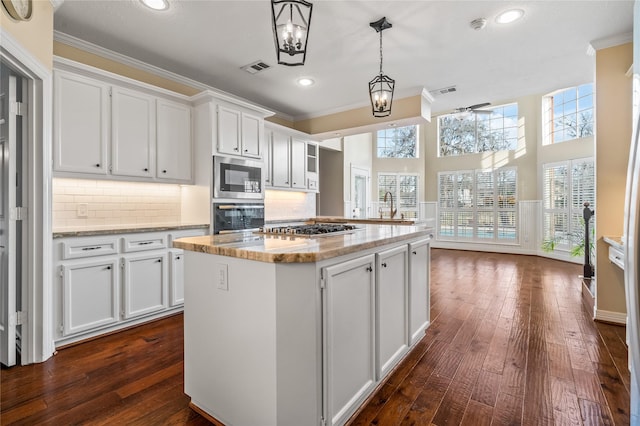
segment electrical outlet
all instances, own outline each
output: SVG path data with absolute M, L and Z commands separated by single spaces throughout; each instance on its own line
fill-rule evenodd
M 216 284 L 218 289 L 225 291 L 229 291 L 228 272 L 228 264 L 221 264 L 219 263 L 215 265 L 216 267 L 215 278 Z
M 77 217 L 88 217 L 88 203 L 79 203 L 77 206 Z

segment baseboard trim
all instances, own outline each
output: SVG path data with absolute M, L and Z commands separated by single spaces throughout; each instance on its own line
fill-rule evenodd
M 596 309 L 595 316 L 595 320 L 608 323 L 611 323 L 619 325 L 626 325 L 627 317 L 626 313 L 622 313 Z

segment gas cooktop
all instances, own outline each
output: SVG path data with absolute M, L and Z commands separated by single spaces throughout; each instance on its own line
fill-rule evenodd
M 309 225 L 285 226 L 264 227 L 259 229 L 258 233 L 270 235 L 286 235 L 306 237 L 319 236 L 329 236 L 350 233 L 362 229 L 354 225 L 344 224 L 313 224 Z

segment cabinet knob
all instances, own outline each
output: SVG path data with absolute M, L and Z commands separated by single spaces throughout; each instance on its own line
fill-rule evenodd
M 417 251 L 412 251 L 412 254 L 417 255 Z
M 239 151 L 237 147 L 236 148 L 235 146 L 234 151 L 238 152 L 236 151 Z
M 245 149 L 244 152 L 247 153 L 248 151 L 248 149 Z
M 372 272 L 373 270 L 371 266 L 368 266 L 366 269 L 367 272 Z
M 284 183 L 288 185 L 290 183 L 287 181 Z
M 113 268 L 111 266 L 107 266 L 106 268 L 107 270 L 111 270 Z
M 162 173 L 165 174 L 167 173 L 167 170 L 163 170 Z
M 155 262 L 160 263 L 162 262 L 162 259 L 156 259 L 158 260 Z
M 147 172 L 148 170 L 148 168 L 144 168 L 143 171 Z
M 178 256 L 177 255 L 176 260 L 180 260 L 181 258 L 182 257 Z
M 387 267 L 387 263 L 382 263 L 381 266 L 386 268 Z
M 100 166 L 100 164 L 98 163 L 94 166 L 99 168 Z

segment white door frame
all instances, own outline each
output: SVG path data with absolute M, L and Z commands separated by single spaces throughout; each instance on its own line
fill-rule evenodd
M 365 208 L 367 209 L 366 216 L 364 217 L 374 217 L 369 209 L 371 208 L 371 170 L 368 168 L 351 164 L 350 171 L 350 210 L 352 210 L 355 202 L 355 177 L 358 175 L 362 175 L 366 176 L 366 204 Z M 345 217 L 352 217 L 352 211 L 348 211 L 350 212 L 345 212 Z
M 22 364 L 41 362 L 52 356 L 54 352 L 52 314 L 52 237 L 51 224 L 52 136 L 52 72 L 25 48 L 8 32 L 0 28 L 0 58 L 27 81 L 28 91 L 23 96 L 28 102 L 26 134 L 23 141 L 26 160 L 26 167 L 23 171 L 24 193 L 23 204 L 27 209 L 27 220 L 23 222 L 24 243 L 26 247 L 26 255 L 22 259 L 24 270 L 22 286 L 22 310 L 26 316 L 26 320 L 22 327 Z

